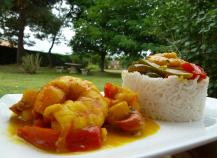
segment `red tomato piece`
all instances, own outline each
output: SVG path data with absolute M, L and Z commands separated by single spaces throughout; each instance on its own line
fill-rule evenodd
M 195 65 L 197 64 L 187 63 L 186 63 L 182 64 L 183 71 L 184 70 L 193 74 L 192 78 L 190 79 L 195 79 L 198 75 L 199 77 L 199 79 L 205 79 L 207 75 L 206 74 L 203 69 L 199 66 Z
M 100 127 L 94 126 L 93 127 L 89 127 L 82 129 L 76 130 L 70 129 L 66 137 L 66 145 L 68 150 L 71 151 L 84 151 L 96 149 L 102 146 L 101 130 Z
M 205 79 L 207 76 L 208 75 L 204 72 L 202 73 L 201 73 L 200 77 L 201 79 Z
M 40 119 L 35 119 L 33 122 L 33 126 L 41 127 L 46 128 L 46 127 L 49 128 L 50 124 L 51 123 L 44 121 L 46 120 Z
M 205 79 L 207 76 L 208 75 L 204 72 L 203 68 L 202 68 L 199 66 L 197 66 L 201 71 L 200 77 L 201 79 Z
M 118 91 L 118 88 L 113 85 L 110 83 L 106 83 L 105 88 L 104 86 L 104 91 L 105 97 L 112 98 L 115 96 Z
M 143 126 L 144 124 L 144 120 L 141 114 L 137 111 L 133 111 L 131 115 L 127 118 L 123 120 L 117 121 L 116 122 L 116 126 L 125 131 L 132 132 L 136 132 L 140 130 Z
M 182 63 L 182 67 L 185 71 L 189 72 L 193 72 L 194 70 L 194 66 L 193 68 L 192 64 L 188 63 L 184 63 L 183 65 Z
M 35 146 L 41 148 L 41 149 L 50 150 L 55 150 L 56 148 L 55 144 L 59 137 L 59 132 L 53 129 L 48 128 L 44 128 L 33 126 L 26 126 L 19 128 L 17 131 L 17 135 Z

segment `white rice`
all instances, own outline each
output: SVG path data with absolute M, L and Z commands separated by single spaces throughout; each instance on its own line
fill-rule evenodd
M 122 74 L 123 86 L 132 90 L 138 93 L 138 97 L 141 104 L 141 109 L 144 116 L 149 117 L 154 119 L 170 121 L 182 122 L 187 121 L 193 121 L 198 120 L 202 118 L 207 94 L 207 90 L 209 81 L 208 77 L 200 82 L 197 82 L 197 79 L 192 80 L 180 79 L 176 76 L 170 76 L 167 78 L 151 78 L 146 75 L 142 75 L 138 72 L 133 72 L 129 73 L 128 71 L 123 71 Z

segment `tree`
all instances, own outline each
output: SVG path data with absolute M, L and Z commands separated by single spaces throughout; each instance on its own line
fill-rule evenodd
M 153 8 L 155 8 L 156 2 L 151 0 L 144 1 L 132 0 L 107 0 L 103 1 L 97 0 L 91 3 L 86 4 L 82 3 L 80 8 L 80 4 L 78 2 L 77 4 L 80 9 L 77 17 L 74 24 L 76 34 L 71 43 L 74 51 L 87 52 L 98 52 L 101 56 L 101 71 L 103 71 L 104 59 L 106 54 L 123 53 L 135 56 L 136 55 L 141 54 L 142 51 L 150 49 L 150 46 L 156 49 L 162 45 L 165 41 L 160 41 L 153 30 L 150 20 L 153 13 Z
M 36 27 L 32 27 L 30 31 L 35 32 L 35 37 L 42 40 L 46 39 L 51 42 L 51 46 L 50 46 L 47 54 L 48 56 L 49 66 L 52 67 L 53 65 L 51 52 L 55 44 L 58 44 L 65 41 L 65 39 L 63 35 L 62 34 L 62 28 L 67 27 L 71 27 L 70 23 L 69 22 L 69 18 L 68 16 L 70 12 L 69 5 L 66 4 L 65 1 L 61 1 L 52 6 L 52 11 L 53 13 L 54 11 L 56 18 L 49 19 L 49 23 L 48 24 L 46 20 L 43 20 L 43 24 L 40 25 Z M 36 31 L 39 30 L 40 30 L 40 32 Z
M 54 44 L 58 44 L 62 38 L 60 28 L 61 30 L 62 24 L 63 26 L 62 20 L 55 18 L 54 19 L 50 19 L 48 25 L 46 21 L 43 22 L 46 22 L 42 25 L 41 26 L 33 27 L 31 29 L 32 32 L 35 32 L 34 36 L 39 39 L 41 40 L 45 40 L 46 39 L 51 42 L 51 46 L 49 48 L 47 55 L 49 63 L 49 67 L 52 67 L 53 65 L 51 52 L 54 45 Z M 40 32 L 38 31 L 36 30 L 40 30 Z
M 94 27 L 90 27 L 90 26 L 88 27 L 81 30 L 83 31 L 80 31 L 76 30 L 76 34 L 74 38 L 72 39 L 71 43 L 73 46 L 73 51 L 79 53 L 95 53 L 99 54 L 101 58 L 100 67 L 101 71 L 104 71 L 104 67 L 105 57 L 107 53 L 106 45 L 103 42 L 104 39 L 106 35 L 102 35 L 102 32 L 96 28 Z
M 75 26 L 76 34 L 72 42 L 72 45 L 75 51 L 88 52 L 100 52 L 99 49 L 105 54 L 110 53 L 123 53 L 133 55 L 139 55 L 142 50 L 150 49 L 155 52 L 174 51 L 178 52 L 181 57 L 204 67 L 210 78 L 209 91 L 209 96 L 217 97 L 217 82 L 216 84 L 217 76 L 216 74 L 217 70 L 217 48 L 216 44 L 217 38 L 217 1 L 209 0 L 166 0 L 162 1 L 156 0 L 148 0 L 144 1 L 140 0 L 104 0 L 106 1 L 95 0 L 86 2 L 76 3 L 77 5 L 75 12 L 77 16 L 75 16 Z
M 17 64 L 21 63 L 21 59 L 25 52 L 24 49 L 24 30 L 27 25 L 31 26 L 35 26 L 39 25 L 44 24 L 44 21 L 51 21 L 51 19 L 55 19 L 56 17 L 52 14 L 51 10 L 51 6 L 57 2 L 57 0 L 51 0 L 47 1 L 39 0 L 4 0 L 1 2 L 1 6 L 0 8 L 3 14 L 1 14 L 2 20 L 3 18 L 4 25 L 3 30 L 4 28 L 4 33 L 3 38 L 7 38 L 13 41 L 17 44 Z

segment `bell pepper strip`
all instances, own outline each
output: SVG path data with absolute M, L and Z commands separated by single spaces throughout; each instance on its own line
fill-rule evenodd
M 114 86 L 110 83 L 106 83 L 104 87 L 104 91 L 105 97 L 111 98 L 115 98 L 114 97 L 118 91 L 118 88 Z
M 48 128 L 44 128 L 33 126 L 26 126 L 19 128 L 17 131 L 17 135 L 33 145 L 39 148 L 47 150 L 55 151 L 56 149 L 56 148 L 55 144 L 59 137 L 59 132 L 53 129 Z
M 124 131 L 129 132 L 137 132 L 143 128 L 144 126 L 144 120 L 141 114 L 137 111 L 133 111 L 129 117 L 125 119 L 118 121 L 116 121 L 116 126 Z
M 42 119 L 35 119 L 33 122 L 33 126 L 41 127 L 45 128 L 49 128 L 50 127 L 50 123 L 45 121 L 45 120 L 41 118 Z
M 77 151 L 84 151 L 96 149 L 102 146 L 102 140 L 101 131 L 100 127 L 94 126 L 85 128 L 81 129 L 77 129 L 77 130 L 70 129 L 67 135 L 66 136 L 66 148 L 70 151 L 76 152 Z
M 207 76 L 203 69 L 199 66 L 195 64 L 189 63 L 186 63 L 182 64 L 183 71 L 184 70 L 193 74 L 192 78 L 190 79 L 194 79 L 198 77 L 198 75 L 200 80 L 201 80 L 206 78 Z

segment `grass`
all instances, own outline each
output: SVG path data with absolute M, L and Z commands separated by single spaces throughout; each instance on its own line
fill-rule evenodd
M 77 77 L 91 81 L 102 91 L 105 83 L 107 82 L 111 82 L 116 84 L 121 85 L 121 80 L 120 73 L 114 72 L 91 72 L 88 76 L 84 76 L 80 74 L 70 74 L 66 72 L 60 73 L 56 73 L 55 69 L 45 68 L 41 68 L 39 72 L 36 74 L 31 75 L 29 74 L 24 73 L 21 67 L 16 65 L 8 65 L 2 66 L 1 64 L 0 69 L 0 96 L 2 96 L 5 94 L 21 93 L 26 89 L 38 89 L 44 85 L 44 84 L 53 79 L 60 76 L 65 75 L 70 75 L 76 77 Z

